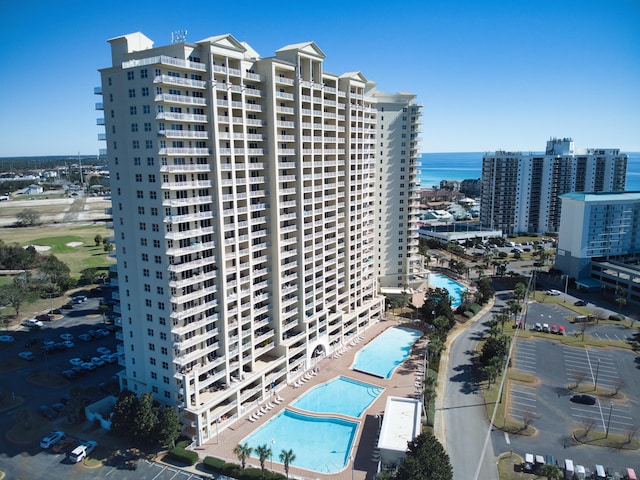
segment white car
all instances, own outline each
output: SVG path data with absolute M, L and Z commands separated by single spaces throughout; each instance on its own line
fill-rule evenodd
M 14 341 L 14 339 L 12 336 L 8 335 L 4 335 L 0 336 L 0 343 L 10 343 Z
M 92 363 L 98 367 L 106 366 L 105 365 L 105 361 L 103 360 L 99 357 L 95 357 L 91 358 L 91 363 Z
M 80 358 L 73 358 L 69 360 L 69 363 L 73 366 L 83 366 L 81 365 L 85 362 Z
M 22 325 L 29 328 L 37 327 L 41 327 L 44 325 L 41 321 L 34 319 L 29 319 L 22 322 Z
M 75 346 L 76 345 L 72 342 L 68 340 L 67 341 L 61 342 L 60 341 L 60 345 L 68 349 L 74 348 Z
M 97 442 L 93 441 L 86 441 L 74 449 L 68 456 L 69 460 L 73 463 L 78 463 L 84 460 L 90 453 L 94 451 L 97 446 Z
M 72 334 L 68 333 L 63 333 L 65 334 L 61 334 L 60 337 L 62 340 L 69 341 L 73 340 L 74 336 Z
M 35 356 L 33 352 L 29 351 L 23 351 L 18 354 L 19 357 L 24 360 L 30 361 L 34 360 Z
M 108 355 L 112 353 L 110 349 L 106 347 L 100 347 L 95 350 L 102 355 Z
M 546 294 L 550 296 L 559 296 L 563 293 L 558 290 L 552 289 L 545 291 L 545 295 Z
M 115 363 L 117 362 L 117 358 L 115 355 L 111 354 L 105 354 L 100 357 L 104 362 L 109 363 Z
M 40 443 L 40 447 L 44 449 L 48 449 L 49 448 L 60 440 L 65 438 L 65 433 L 61 431 L 52 431 L 46 436 L 42 439 Z

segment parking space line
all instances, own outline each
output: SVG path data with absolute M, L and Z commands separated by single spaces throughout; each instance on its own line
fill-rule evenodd
M 160 476 L 165 470 L 168 467 L 164 466 L 163 467 L 159 473 L 155 476 L 154 476 L 152 480 L 154 480 Z M 159 464 L 158 466 L 160 466 Z

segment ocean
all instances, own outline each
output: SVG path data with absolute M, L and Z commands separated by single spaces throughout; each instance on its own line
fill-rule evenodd
M 476 179 L 481 177 L 482 158 L 485 152 L 460 152 L 456 153 L 422 153 L 419 179 L 422 188 L 431 188 L 435 185 L 439 185 L 441 180 L 453 180 Z M 626 191 L 640 191 L 640 152 L 623 152 L 628 154 L 627 174 L 626 185 Z

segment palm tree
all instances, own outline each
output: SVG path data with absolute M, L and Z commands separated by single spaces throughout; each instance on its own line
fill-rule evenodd
M 262 472 L 262 477 L 264 480 L 265 465 L 266 459 L 272 455 L 272 449 L 266 444 L 258 446 L 255 450 L 258 455 Z
M 551 464 L 546 464 L 541 466 L 537 473 L 542 476 L 546 476 L 547 480 L 560 480 L 562 477 L 562 472 L 558 466 Z
M 246 464 L 246 460 L 251 454 L 253 450 L 246 442 L 243 444 L 239 444 L 234 448 L 233 452 L 241 462 L 242 468 L 244 471 Z
M 280 461 L 283 463 L 285 472 L 287 479 L 290 477 L 288 477 L 289 469 L 289 465 L 295 461 L 296 457 L 292 449 L 286 450 L 283 449 L 280 454 L 279 457 Z

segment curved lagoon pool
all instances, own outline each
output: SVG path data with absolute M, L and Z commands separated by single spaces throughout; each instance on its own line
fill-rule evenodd
M 382 392 L 382 388 L 341 376 L 323 384 L 317 386 L 307 392 L 292 404 L 293 407 L 312 412 L 325 413 L 336 413 L 359 418 L 362 414 Z
M 351 367 L 352 369 L 384 378 L 390 378 L 397 367 L 409 356 L 412 346 L 422 335 L 420 331 L 408 328 L 400 327 L 394 327 L 386 330 L 356 354 L 355 360 Z
M 347 465 L 352 444 L 359 423 L 336 418 L 318 417 L 302 414 L 285 409 L 254 433 L 242 440 L 241 444 L 248 443 L 253 449 L 252 457 L 256 457 L 255 448 L 263 444 L 272 449 L 274 460 L 279 461 L 279 451 L 292 449 L 295 454 L 296 458 L 292 466 L 323 473 L 336 473 L 342 471 Z
M 462 293 L 468 290 L 468 288 L 456 281 L 442 274 L 436 273 L 430 273 L 429 278 L 429 286 L 438 288 L 445 289 L 449 292 L 449 296 L 453 299 L 451 303 L 452 308 L 458 307 L 462 302 Z

